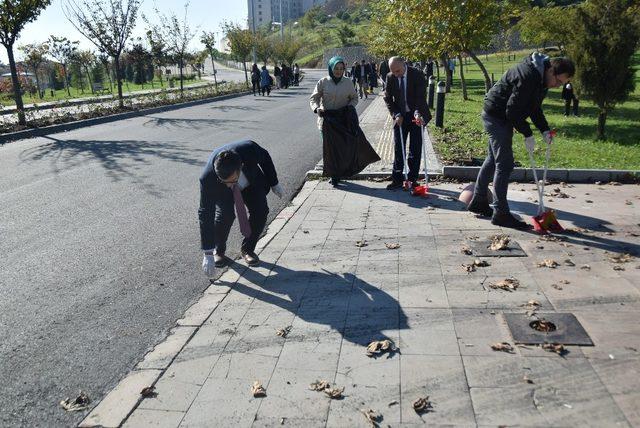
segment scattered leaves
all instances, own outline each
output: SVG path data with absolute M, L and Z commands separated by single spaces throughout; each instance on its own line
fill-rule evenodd
M 292 328 L 292 326 L 287 326 L 287 327 L 280 329 L 279 328 L 276 332 L 276 335 L 282 337 L 282 338 L 286 338 L 290 332 Z
M 398 243 L 385 243 L 387 249 L 396 249 L 400 248 L 400 244 Z
M 634 260 L 634 256 L 631 255 L 631 254 L 625 253 L 620 255 L 609 256 L 609 261 L 613 263 L 618 263 L 618 264 L 630 262 Z
M 508 249 L 508 245 L 510 241 L 510 240 L 509 236 L 505 235 L 495 235 L 490 238 L 492 244 L 488 247 L 493 251 L 497 251 L 504 250 Z
M 552 259 L 546 259 L 541 262 L 539 262 L 537 263 L 537 267 L 544 267 L 551 268 L 555 268 L 560 265 L 554 260 Z
M 414 411 L 419 414 L 425 413 L 430 411 L 432 409 L 432 405 L 430 401 L 428 396 L 426 397 L 421 397 L 417 399 L 412 403 Z
M 266 396 L 266 391 L 265 389 L 259 381 L 255 381 L 252 386 L 251 391 L 253 396 L 256 397 L 262 397 Z
M 360 247 L 358 248 L 364 247 L 368 245 L 366 241 L 362 240 L 363 241 L 356 241 L 355 245 L 357 246 L 355 247 Z
M 518 280 L 514 278 L 506 278 L 506 279 L 490 283 L 488 287 L 495 289 L 501 289 L 507 291 L 511 291 L 509 292 L 516 290 L 519 286 L 520 284 Z
M 146 398 L 150 398 L 155 397 L 158 395 L 156 391 L 154 386 L 150 386 L 143 388 L 140 393 L 142 397 Z
M 512 345 L 506 342 L 502 342 L 500 343 L 495 343 L 491 345 L 491 349 L 495 351 L 498 351 L 510 353 L 514 353 L 514 349 Z
M 562 344 L 554 343 L 546 343 L 541 345 L 541 348 L 546 351 L 550 352 L 555 353 L 561 356 L 562 356 L 569 352 L 566 349 Z
M 373 341 L 367 346 L 366 355 L 370 357 L 381 354 L 387 352 L 392 353 L 398 350 L 392 340 L 386 339 L 381 341 Z
M 365 416 L 366 420 L 374 427 L 377 427 L 379 422 L 382 420 L 382 415 L 378 412 L 372 409 L 360 409 L 361 413 Z
M 87 394 L 82 391 L 80 391 L 78 396 L 73 400 L 69 398 L 59 402 L 63 409 L 69 412 L 80 411 L 87 409 L 89 404 L 91 401 Z

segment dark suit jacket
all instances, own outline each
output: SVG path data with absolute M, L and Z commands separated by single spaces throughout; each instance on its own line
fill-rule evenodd
M 354 75 L 356 80 L 360 80 L 362 78 L 361 75 L 362 65 L 363 64 L 359 63 L 354 67 Z M 365 74 L 364 79 L 368 81 L 368 79 L 371 73 L 371 69 L 370 64 L 365 64 L 364 67 L 365 70 Z
M 279 183 L 275 168 L 269 153 L 253 141 L 241 141 L 222 146 L 212 152 L 200 178 L 200 188 L 201 192 L 199 214 L 202 249 L 210 249 L 214 247 L 214 221 L 216 204 L 222 195 L 228 195 L 232 193 L 231 189 L 220 181 L 214 169 L 214 163 L 221 151 L 232 150 L 239 154 L 243 162 L 242 171 L 249 182 L 249 186 L 243 192 L 248 190 L 268 193 L 271 187 Z
M 418 110 L 426 123 L 431 120 L 431 115 L 428 108 L 426 100 L 426 81 L 422 72 L 412 67 L 407 67 L 406 77 L 405 82 L 407 91 L 406 100 L 412 116 L 414 111 Z M 399 103 L 400 89 L 398 79 L 390 72 L 387 76 L 384 99 L 388 109 L 392 116 L 402 113 L 403 111 Z

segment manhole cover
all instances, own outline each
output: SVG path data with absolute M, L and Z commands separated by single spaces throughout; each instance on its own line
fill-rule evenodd
M 524 344 L 558 343 L 566 345 L 574 345 L 593 346 L 593 343 L 585 330 L 573 314 L 569 313 L 536 313 L 536 317 L 530 317 L 522 313 L 506 313 L 504 316 L 515 343 Z
M 474 256 L 479 257 L 527 257 L 527 255 L 518 243 L 513 240 L 509 240 L 506 249 L 494 250 L 490 249 L 492 243 L 492 239 L 484 239 L 482 240 L 466 242 L 467 246 L 471 249 Z

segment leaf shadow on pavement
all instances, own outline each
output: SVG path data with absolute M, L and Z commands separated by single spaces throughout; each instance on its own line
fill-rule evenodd
M 248 120 L 240 120 L 219 118 L 186 118 L 184 117 L 178 118 L 158 117 L 152 116 L 146 116 L 150 119 L 143 123 L 143 127 L 155 127 L 169 129 L 207 129 L 211 128 L 230 129 L 228 130 L 234 129 L 238 126 L 242 126 L 243 129 L 258 129 L 260 128 L 248 126 L 246 125 L 250 123 L 256 123 L 256 121 Z
M 371 341 L 388 339 L 398 344 L 397 332 L 402 329 L 409 329 L 407 317 L 397 300 L 387 292 L 370 284 L 351 273 L 336 274 L 325 270 L 320 271 L 293 270 L 273 263 L 261 261 L 260 266 L 261 270 L 269 270 L 267 275 L 233 261 L 228 267 L 240 273 L 252 285 L 246 285 L 240 281 L 230 285 L 234 291 L 289 311 L 305 322 L 327 326 L 341 334 L 343 338 L 357 345 L 367 346 Z M 294 331 L 290 336 L 294 338 L 300 334 Z M 385 332 L 395 336 L 389 338 Z
M 223 112 L 246 111 L 257 111 L 261 110 L 259 108 L 248 105 L 216 105 L 211 107 L 212 110 L 217 110 Z
M 409 192 L 401 189 L 393 190 L 388 190 L 384 188 L 374 188 L 361 185 L 353 181 L 348 181 L 340 184 L 338 188 L 344 191 L 391 201 L 403 203 L 414 208 L 425 208 L 428 206 L 436 206 L 440 209 L 455 211 L 465 211 L 464 205 L 457 200 L 458 193 L 452 191 L 441 189 L 429 189 L 429 197 L 417 197 L 411 196 Z
M 147 192 L 161 196 L 152 183 L 145 183 L 143 175 L 137 170 L 143 165 L 149 165 L 158 160 L 166 160 L 191 165 L 203 165 L 203 154 L 210 154 L 208 150 L 196 149 L 182 143 L 172 142 L 159 142 L 135 140 L 101 140 L 59 139 L 52 136 L 43 136 L 51 141 L 25 150 L 19 156 L 22 163 L 31 163 L 49 160 L 54 174 L 58 174 L 72 168 L 85 166 L 90 162 L 97 161 L 106 171 L 106 175 L 115 183 L 129 178 L 133 183 L 142 185 Z

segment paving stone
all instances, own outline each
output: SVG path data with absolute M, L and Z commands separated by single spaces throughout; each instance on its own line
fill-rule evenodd
M 148 409 L 168 411 L 186 412 L 194 401 L 200 390 L 202 385 L 198 385 L 175 380 L 173 378 L 163 377 L 154 385 L 157 396 L 153 397 L 143 398 L 138 408 L 141 409 Z
M 172 329 L 168 337 L 160 343 L 150 352 L 144 358 L 136 367 L 138 369 L 153 369 L 151 368 L 163 369 L 167 367 L 187 342 L 193 334 L 195 330 L 195 327 L 177 327 Z
M 239 379 L 248 382 L 249 387 L 252 382 L 257 380 L 265 383 L 271 376 L 279 358 L 273 356 L 244 353 L 225 353 L 220 356 L 208 378 L 211 379 Z
M 135 428 L 144 426 L 146 427 L 169 428 L 177 428 L 186 413 L 181 412 L 157 410 L 140 409 L 136 409 L 133 414 L 132 413 L 123 425 L 123 428 Z
M 410 355 L 414 354 L 423 355 L 459 355 L 459 351 L 458 344 L 454 329 L 452 313 L 449 309 L 404 309 L 407 316 L 407 328 L 399 330 L 400 340 L 399 345 L 403 355 Z
M 177 321 L 177 324 L 183 326 L 201 326 L 205 321 L 217 307 L 220 302 L 226 297 L 226 294 L 218 293 L 214 294 L 206 292 L 196 303 L 189 308 L 182 318 Z
M 497 352 L 491 349 L 491 345 L 498 342 L 506 342 L 513 343 L 506 324 L 499 313 L 491 314 L 491 310 L 463 309 L 452 309 L 455 330 L 460 344 L 460 351 L 462 355 L 492 355 Z M 519 351 L 517 347 L 514 354 L 504 354 L 510 357 L 515 357 Z

